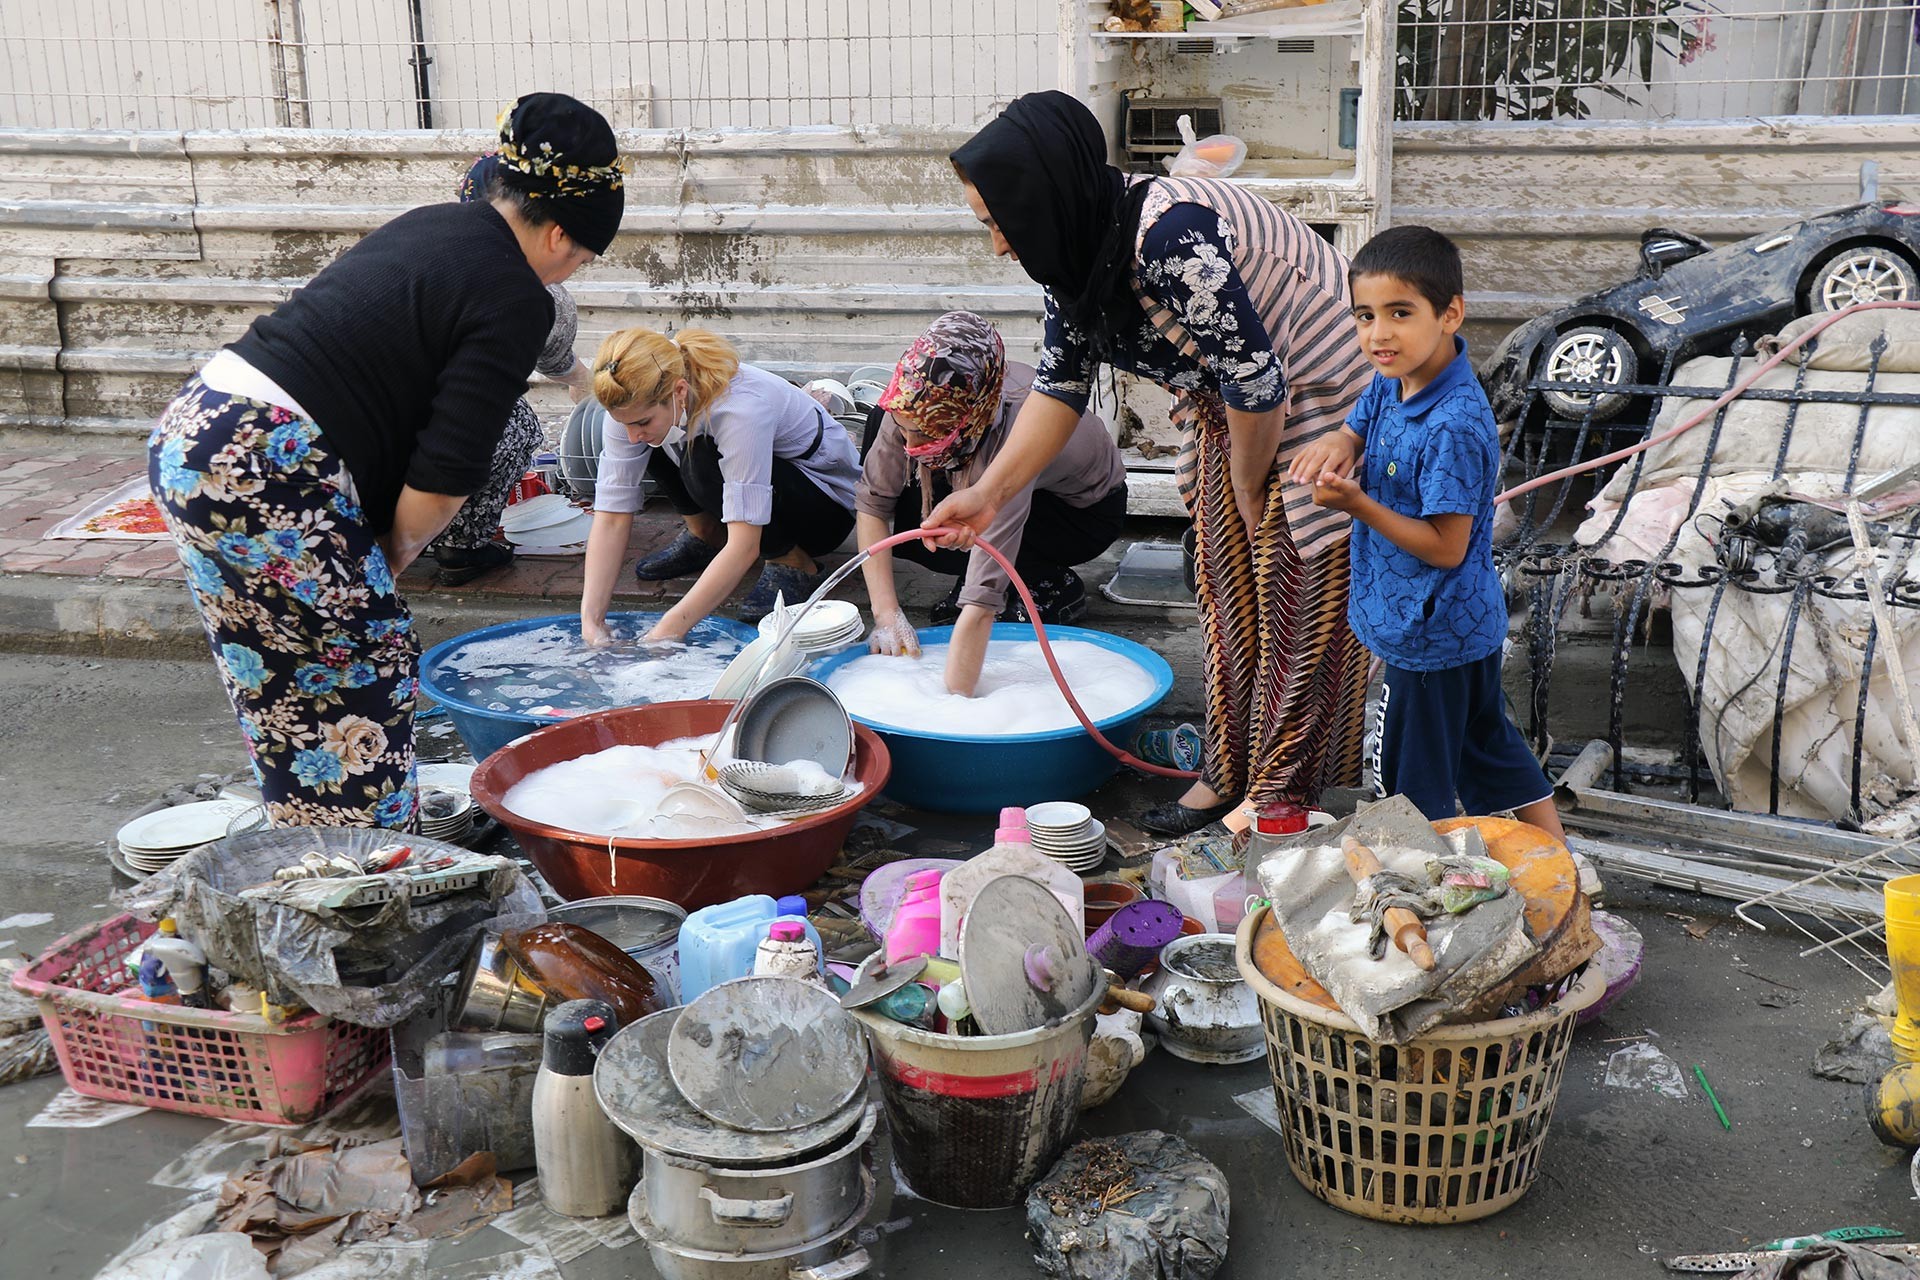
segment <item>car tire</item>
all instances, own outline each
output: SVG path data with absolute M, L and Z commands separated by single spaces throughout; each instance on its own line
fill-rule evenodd
M 1920 297 L 1920 273 L 1909 258 L 1889 246 L 1877 244 L 1861 244 L 1844 249 L 1824 263 L 1814 277 L 1808 289 L 1808 310 L 1817 313 L 1831 313 L 1862 302 L 1913 300 Z
M 1539 377 L 1547 381 L 1592 383 L 1598 386 L 1615 386 L 1637 382 L 1638 355 L 1626 338 L 1616 330 L 1595 325 L 1573 328 L 1553 337 L 1539 366 Z M 1598 391 L 1591 393 L 1546 389 L 1540 393 L 1549 410 L 1561 417 L 1578 421 L 1591 416 L 1596 422 L 1612 418 L 1626 408 L 1632 397 L 1625 393 Z

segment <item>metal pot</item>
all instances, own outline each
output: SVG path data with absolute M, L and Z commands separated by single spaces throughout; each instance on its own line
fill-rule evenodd
M 871 1193 L 871 1179 L 865 1167 L 865 1150 L 876 1126 L 877 1111 L 869 1104 L 856 1128 L 822 1155 L 781 1166 L 754 1168 L 724 1167 L 642 1145 L 650 1218 L 670 1247 L 726 1253 L 757 1254 L 779 1252 L 836 1238 L 861 1217 Z
M 650 1261 L 663 1280 L 850 1280 L 866 1271 L 872 1262 L 864 1248 L 845 1248 L 847 1237 L 865 1216 L 873 1197 L 872 1179 L 862 1171 L 863 1199 L 845 1225 L 827 1238 L 792 1247 L 756 1253 L 695 1249 L 672 1241 L 652 1219 L 646 1181 L 640 1182 L 629 1199 L 629 1218 L 637 1234 L 647 1243 Z
M 1180 937 L 1167 945 L 1161 953 L 1160 969 L 1143 988 L 1157 1000 L 1148 1022 L 1171 1054 L 1189 1061 L 1211 1064 L 1229 1064 L 1250 1061 L 1264 1054 L 1265 1044 L 1257 996 L 1238 973 L 1234 957 L 1235 938 L 1230 934 L 1208 933 Z

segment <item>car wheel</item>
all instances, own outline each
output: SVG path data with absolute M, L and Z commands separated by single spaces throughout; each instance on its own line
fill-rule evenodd
M 1555 336 L 1541 365 L 1540 376 L 1546 381 L 1590 384 L 1598 388 L 1635 382 L 1638 358 L 1631 344 L 1618 331 L 1598 326 L 1583 326 Z M 1550 409 L 1561 417 L 1579 420 L 1590 416 L 1595 420 L 1607 420 L 1622 411 L 1632 398 L 1627 394 L 1597 390 L 1593 393 L 1547 389 L 1540 393 Z
M 1920 296 L 1920 275 L 1906 257 L 1890 247 L 1879 245 L 1859 245 L 1844 250 L 1826 262 L 1817 273 L 1809 289 L 1810 310 L 1833 313 L 1859 303 L 1910 300 Z

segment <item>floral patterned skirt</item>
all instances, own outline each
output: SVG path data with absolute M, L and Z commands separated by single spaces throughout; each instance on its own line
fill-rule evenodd
M 149 480 L 181 558 L 274 825 L 413 827 L 417 805 L 413 736 L 419 643 L 380 546 L 364 520 L 349 473 L 329 452 L 317 426 L 285 409 L 209 389 L 196 376 L 164 412 L 149 441 Z

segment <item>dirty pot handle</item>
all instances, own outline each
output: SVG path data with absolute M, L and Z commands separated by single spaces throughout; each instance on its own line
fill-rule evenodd
M 834 1260 L 814 1266 L 798 1267 L 788 1270 L 789 1280 L 848 1280 L 865 1272 L 872 1262 L 865 1248 L 857 1248 Z
M 721 1196 L 711 1186 L 700 1188 L 700 1197 L 708 1203 L 712 1218 L 719 1224 L 749 1227 L 773 1227 L 783 1225 L 791 1215 L 794 1199 L 793 1193 L 787 1193 L 777 1198 L 761 1200 L 745 1200 Z

